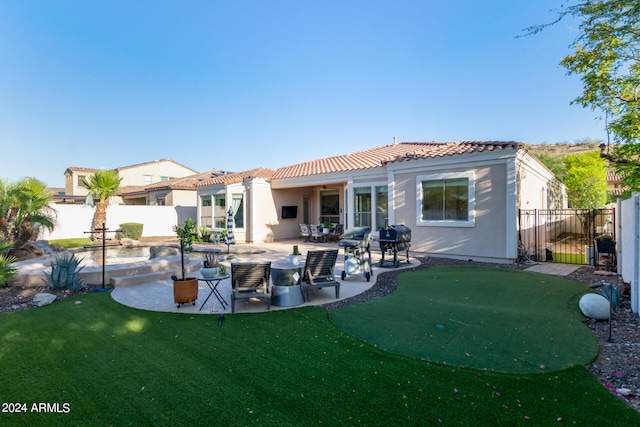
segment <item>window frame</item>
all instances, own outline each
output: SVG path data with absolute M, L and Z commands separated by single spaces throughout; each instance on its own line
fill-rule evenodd
M 475 227 L 475 174 L 470 170 L 469 172 L 457 172 L 429 174 L 420 175 L 416 177 L 416 225 L 419 226 L 458 227 Z M 468 179 L 467 193 L 468 199 L 468 215 L 467 220 L 423 220 L 423 182 L 428 181 L 443 181 L 457 179 Z

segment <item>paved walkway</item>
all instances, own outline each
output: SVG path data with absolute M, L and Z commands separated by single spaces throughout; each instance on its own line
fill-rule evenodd
M 525 270 L 528 271 L 546 274 L 561 276 L 566 276 L 572 273 L 581 267 L 583 265 L 554 263 L 548 262 L 544 262 L 531 266 Z

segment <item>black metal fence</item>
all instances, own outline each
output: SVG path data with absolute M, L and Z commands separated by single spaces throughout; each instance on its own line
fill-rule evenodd
M 595 236 L 608 235 L 615 239 L 615 209 L 572 209 L 524 210 L 519 211 L 519 259 L 524 260 L 558 262 L 562 263 L 595 265 L 594 240 Z

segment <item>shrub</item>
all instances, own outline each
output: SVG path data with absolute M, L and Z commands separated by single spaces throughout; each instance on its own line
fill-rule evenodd
M 139 240 L 141 238 L 143 230 L 143 223 L 124 223 L 119 225 L 120 230 L 117 234 L 117 238 L 127 238 L 135 240 Z
M 82 260 L 77 258 L 75 254 L 72 255 L 56 256 L 54 261 L 51 262 L 51 273 L 44 273 L 47 276 L 49 287 L 53 289 L 60 288 L 67 288 L 73 291 L 77 291 L 82 290 L 85 286 L 78 274 L 83 269 L 79 265 Z

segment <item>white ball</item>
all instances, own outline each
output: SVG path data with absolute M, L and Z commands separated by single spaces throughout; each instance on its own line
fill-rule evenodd
M 593 293 L 589 293 L 582 296 L 579 302 L 579 306 L 581 310 L 586 317 L 598 320 L 605 320 L 609 319 L 610 310 L 609 301 L 601 295 Z

